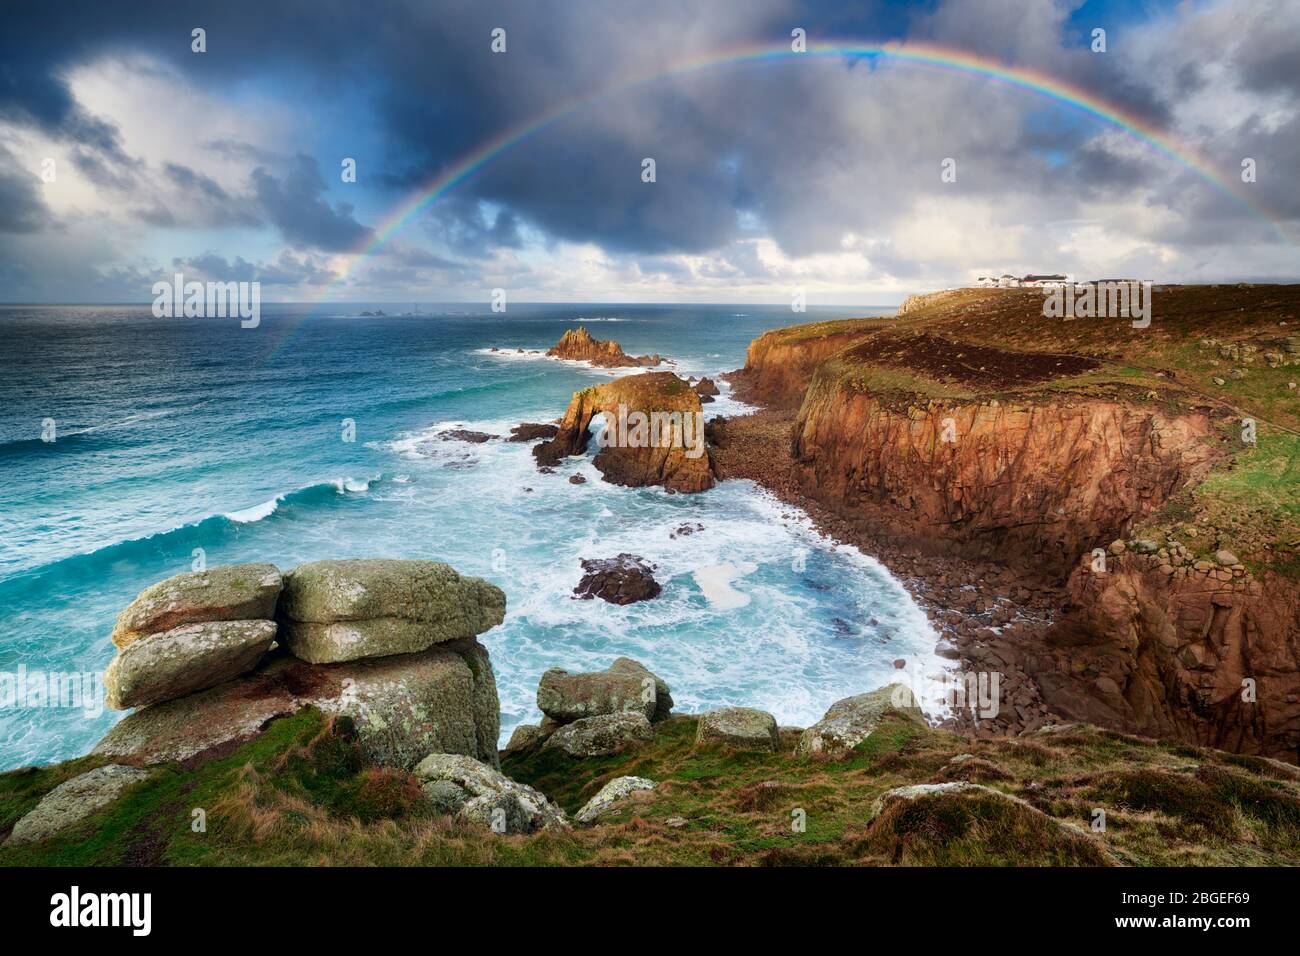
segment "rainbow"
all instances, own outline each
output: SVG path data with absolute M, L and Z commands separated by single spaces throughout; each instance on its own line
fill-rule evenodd
M 350 253 L 339 275 L 311 300 L 320 303 L 362 264 L 436 201 L 490 163 L 546 129 L 583 110 L 648 85 L 670 79 L 731 66 L 795 61 L 801 58 L 892 61 L 991 79 L 1043 98 L 1123 130 L 1273 224 L 1283 241 L 1291 242 L 1279 218 L 1269 213 L 1201 156 L 1141 118 L 1047 74 L 1024 68 L 1013 68 L 973 53 L 940 46 L 909 43 L 880 45 L 810 44 L 805 52 L 795 52 L 786 44 L 755 46 L 708 54 L 651 74 L 640 76 L 562 105 L 499 134 L 449 166 L 386 214 L 365 242 Z

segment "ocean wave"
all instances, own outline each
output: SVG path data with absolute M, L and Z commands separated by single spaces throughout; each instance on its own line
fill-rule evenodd
M 346 476 L 309 484 L 248 508 L 213 516 L 203 521 L 222 518 L 238 524 L 252 523 L 269 517 L 277 512 L 282 504 L 289 502 L 306 503 L 328 499 L 330 490 L 337 496 L 352 493 L 363 493 L 369 490 L 372 484 L 382 479 L 382 473 L 366 478 L 354 478 Z
M 64 429 L 59 427 L 57 422 L 53 441 L 47 441 L 39 436 L 15 438 L 0 442 L 0 457 L 38 448 L 43 448 L 52 452 L 71 450 L 84 450 L 86 443 L 96 441 L 101 433 L 110 432 L 130 427 L 141 422 L 153 420 L 173 414 L 173 410 L 167 409 L 134 414 L 118 420 L 80 428 Z
M 120 562 L 129 562 L 168 552 L 184 554 L 195 547 L 214 547 L 229 533 L 238 527 L 262 521 L 280 512 L 285 505 L 297 507 L 329 506 L 340 499 L 364 494 L 383 478 L 382 473 L 362 478 L 347 476 L 311 483 L 247 508 L 213 515 L 151 534 L 125 539 L 21 571 L 0 582 L 0 595 L 8 587 L 38 582 L 47 575 L 71 572 L 86 574 L 102 568 L 106 570 Z

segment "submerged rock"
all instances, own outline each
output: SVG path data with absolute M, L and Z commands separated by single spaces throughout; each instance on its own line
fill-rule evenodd
M 137 639 L 126 645 L 111 662 L 104 676 L 107 706 L 119 710 L 148 705 L 180 697 L 215 686 L 256 668 L 273 643 L 278 629 L 272 620 L 210 622 L 185 625 Z
M 543 749 L 559 749 L 573 757 L 585 757 L 606 756 L 619 753 L 638 742 L 653 739 L 653 733 L 650 723 L 642 713 L 613 713 L 579 719 L 559 728 L 544 742 Z
M 511 436 L 507 441 L 520 443 L 553 438 L 559 430 L 558 426 L 552 423 L 523 423 L 511 429 Z
M 717 743 L 736 749 L 777 752 L 779 745 L 779 734 L 776 720 L 770 713 L 752 708 L 740 707 L 729 707 L 706 712 L 699 717 L 696 743 Z
M 273 619 L 283 580 L 277 567 L 267 562 L 214 567 L 205 571 L 179 574 L 146 588 L 118 617 L 111 639 L 120 649 L 147 635 L 165 631 L 187 624 L 223 621 Z
M 465 429 L 452 429 L 439 433 L 439 437 L 443 440 L 452 440 L 478 444 L 499 438 L 497 435 Z
M 910 689 L 902 684 L 891 684 L 872 692 L 843 699 L 833 704 L 820 721 L 804 731 L 799 744 L 799 752 L 804 754 L 837 753 L 849 750 L 866 740 L 876 729 L 887 714 L 899 716 L 925 726 L 924 715 L 915 702 Z
M 654 790 L 656 785 L 654 781 L 645 778 L 633 776 L 623 776 L 610 781 L 578 811 L 574 818 L 577 823 L 585 824 L 592 823 L 601 817 L 615 810 L 634 793 Z
M 148 772 L 134 767 L 112 764 L 107 764 L 74 777 L 60 784 L 44 796 L 36 806 L 15 824 L 7 842 L 11 844 L 31 843 L 53 837 L 80 822 L 114 801 L 132 786 L 148 777 Z
M 663 590 L 653 576 L 654 567 L 639 556 L 626 553 L 621 553 L 613 558 L 601 559 L 581 559 L 581 564 L 585 573 L 574 590 L 575 595 L 583 599 L 598 597 L 610 603 L 624 605 L 653 598 L 659 595 Z
M 499 588 L 480 578 L 462 576 L 442 562 L 380 559 L 321 560 L 301 565 L 287 576 L 280 605 L 281 639 L 296 656 L 316 664 L 418 652 L 439 643 L 475 636 L 501 623 L 504 617 L 505 595 Z
M 436 810 L 500 833 L 525 834 L 543 830 L 567 830 L 570 826 L 562 810 L 533 788 L 517 782 L 479 761 L 464 755 L 439 753 L 430 755 L 419 762 L 413 773 Z
M 350 716 L 355 722 L 361 751 L 371 762 L 406 769 L 431 752 L 462 753 L 496 766 L 499 729 L 499 703 L 489 653 L 472 638 L 438 645 L 420 653 L 326 666 L 313 665 L 283 653 L 261 669 L 199 693 L 149 706 L 127 716 L 110 730 L 91 752 L 143 764 L 188 760 L 258 736 L 270 721 L 314 705 L 326 714 Z

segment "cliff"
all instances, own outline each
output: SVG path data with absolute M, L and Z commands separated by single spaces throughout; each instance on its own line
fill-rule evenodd
M 718 465 L 724 475 L 753 477 L 816 508 L 840 532 L 914 570 L 918 553 L 1003 568 L 979 572 L 971 607 L 946 584 L 918 588 L 936 599 L 930 611 L 972 669 L 1004 669 L 1024 680 L 1007 732 L 1034 726 L 1045 711 L 1119 728 L 1296 760 L 1300 737 L 1300 611 L 1293 595 L 1300 572 L 1300 410 L 1295 382 L 1300 355 L 1290 332 L 1300 314 L 1300 288 L 1275 286 L 1165 287 L 1156 291 L 1151 327 L 1137 330 L 1123 319 L 1051 320 L 1042 315 L 1043 294 L 1030 290 L 959 290 L 910 298 L 897 319 L 823 323 L 770 333 L 753 342 L 741 378 L 779 410 L 725 423 Z M 1128 537 L 1150 554 L 1107 553 L 1108 572 L 1093 573 L 1096 551 Z M 788 463 L 771 465 L 773 435 L 785 428 Z M 1006 599 L 1019 588 L 1034 596 L 1029 613 Z M 927 565 L 943 581 L 965 577 Z
M 1037 669 L 1058 709 L 1066 716 L 1125 727 L 1144 735 L 1188 740 L 1232 751 L 1264 753 L 1296 761 L 1295 741 L 1300 738 L 1300 601 L 1293 583 L 1270 571 L 1258 577 L 1213 562 L 1171 561 L 1168 555 L 1127 553 L 1111 557 L 1103 574 L 1084 564 L 1073 573 L 1068 584 L 1069 605 L 1047 636 L 1045 659 Z M 1072 670 L 1088 674 L 1092 681 L 1083 697 L 1058 676 Z
M 549 468 L 569 456 L 583 454 L 590 439 L 589 428 L 595 415 L 603 414 L 605 426 L 600 438 L 601 448 L 592 462 L 608 482 L 630 486 L 660 485 L 672 491 L 695 492 L 712 488 L 715 479 L 704 433 L 704 422 L 700 397 L 685 381 L 670 372 L 651 372 L 622 378 L 577 392 L 563 415 L 557 436 L 534 447 L 533 452 L 540 466 Z
M 1062 403 L 1032 400 L 932 401 L 898 405 L 840 381 L 816 381 L 796 420 L 791 449 L 807 492 L 840 510 L 869 512 L 885 525 L 939 551 L 1064 573 L 1085 553 L 1120 536 L 1133 520 L 1160 508 L 1174 492 L 1203 474 L 1218 455 L 1206 415 L 1192 412 L 1171 417 L 1148 405 L 1085 399 Z
M 832 355 L 882 326 L 877 320 L 846 320 L 770 331 L 752 342 L 748 349 L 745 367 L 726 376 L 734 388 L 735 397 L 743 401 L 778 406 L 797 406 L 818 366 Z
M 657 355 L 633 357 L 627 355 L 617 341 L 594 339 L 584 327 L 566 331 L 556 345 L 547 351 L 546 355 L 563 359 L 585 361 L 597 367 L 609 368 L 624 367 L 653 367 L 660 364 L 661 358 Z

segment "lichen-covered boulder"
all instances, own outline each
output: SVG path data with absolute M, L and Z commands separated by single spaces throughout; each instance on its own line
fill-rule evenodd
M 774 717 L 765 711 L 742 707 L 729 707 L 706 712 L 700 716 L 697 732 L 697 743 L 717 743 L 736 749 L 767 751 L 777 752 L 779 744 L 778 726 Z
M 537 704 L 544 714 L 561 724 L 588 717 L 616 713 L 642 713 L 647 719 L 660 720 L 670 713 L 673 703 L 668 685 L 638 662 L 627 658 L 618 658 L 606 671 L 573 673 L 560 669 L 550 669 L 543 674 L 537 691 Z
M 669 717 L 674 703 L 668 684 L 638 661 L 625 657 L 618 657 L 607 670 L 608 673 L 635 676 L 641 683 L 643 692 L 648 692 L 652 682 L 654 690 L 654 712 L 648 715 L 653 723 Z
M 430 755 L 419 762 L 413 772 L 435 810 L 501 833 L 532 833 L 542 829 L 563 830 L 570 828 L 565 814 L 542 794 L 529 786 L 513 781 L 495 769 L 465 755 L 441 753 Z
M 531 724 L 521 724 L 515 727 L 505 748 L 507 752 L 524 749 L 544 741 L 548 735 L 539 725 Z
M 820 721 L 804 731 L 799 744 L 799 752 L 805 754 L 833 754 L 846 752 L 866 740 L 877 728 L 884 717 L 890 714 L 924 726 L 925 719 L 910 690 L 905 684 L 891 684 L 872 692 L 843 699 L 833 704 Z
M 623 776 L 610 781 L 578 811 L 574 818 L 576 822 L 586 824 L 594 822 L 601 817 L 619 808 L 633 793 L 654 790 L 656 783 L 646 778 L 631 776 Z
M 606 756 L 619 753 L 636 743 L 652 739 L 653 733 L 650 723 L 642 713 L 613 713 L 584 718 L 562 726 L 549 737 L 543 745 L 544 749 L 559 749 L 573 757 L 585 757 Z
M 327 714 L 353 717 L 362 753 L 373 762 L 407 770 L 430 752 L 466 753 L 495 767 L 498 761 L 499 707 L 494 675 L 487 650 L 472 639 L 439 644 L 423 652 L 321 667 L 282 653 L 260 669 L 200 693 L 156 704 L 128 715 L 99 742 L 92 752 L 146 764 L 192 759 L 222 746 L 256 737 L 272 719 L 313 706 Z
M 15 824 L 7 842 L 14 845 L 34 842 L 50 838 L 68 829 L 114 801 L 129 788 L 147 778 L 148 772 L 134 767 L 112 764 L 108 764 L 79 775 L 62 783 L 46 794 L 36 806 Z
M 314 663 L 328 663 L 419 652 L 439 643 L 472 637 L 500 624 L 504 617 L 505 594 L 484 579 L 459 575 L 453 568 L 441 562 L 380 559 L 351 559 L 308 562 L 287 574 L 279 608 L 281 639 L 296 656 Z
M 273 619 L 282 584 L 282 576 L 274 565 L 266 562 L 213 567 L 205 571 L 180 574 L 157 583 L 144 590 L 118 617 L 111 639 L 121 649 L 147 635 L 170 630 L 186 624 L 222 621 Z
M 273 645 L 277 630 L 274 622 L 267 620 L 223 621 L 188 624 L 133 640 L 120 650 L 104 674 L 107 705 L 115 709 L 129 709 L 173 699 L 215 686 L 254 669 Z

